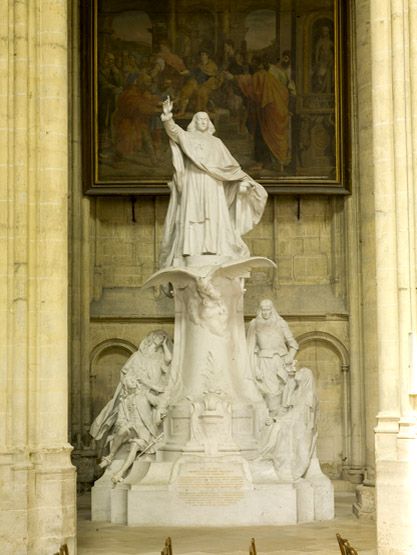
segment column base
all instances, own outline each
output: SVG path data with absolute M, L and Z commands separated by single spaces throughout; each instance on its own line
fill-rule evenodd
M 375 486 L 373 485 L 364 483 L 357 486 L 355 493 L 356 497 L 356 501 L 352 506 L 352 510 L 355 515 L 358 519 L 369 520 L 373 521 L 376 517 L 375 492 Z
M 0 530 L 3 552 L 36 555 L 43 553 L 56 553 L 62 544 L 67 544 L 71 555 L 76 554 L 76 478 L 75 469 L 70 463 L 70 453 L 72 449 L 68 444 L 61 448 L 41 449 L 30 454 L 14 453 L 2 454 L 0 458 L 0 479 L 5 485 L 0 506 Z
M 388 418 L 384 414 L 382 419 L 378 415 L 378 424 L 375 436 L 376 479 L 376 494 L 377 550 L 379 555 L 411 555 L 417 553 L 416 509 L 417 505 L 417 421 L 416 417 L 404 419 Z

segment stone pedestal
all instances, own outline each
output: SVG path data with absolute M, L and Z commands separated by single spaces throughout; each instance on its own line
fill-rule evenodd
M 271 261 L 259 257 L 235 262 L 216 261 L 209 257 L 210 265 L 166 269 L 156 273 L 144 286 L 171 285 L 175 302 L 175 326 L 174 349 L 167 395 L 170 401 L 164 424 L 164 439 L 153 456 L 149 454 L 136 460 L 129 475 L 122 484 L 114 485 L 111 479 L 121 466 L 123 458 L 122 450 L 92 489 L 92 520 L 109 520 L 130 525 L 201 526 L 281 525 L 307 521 L 331 519 L 334 515 L 333 488 L 329 479 L 321 473 L 317 458 L 313 455 L 308 469 L 303 478 L 285 480 L 279 478 L 273 462 L 262 457 L 259 448 L 260 432 L 268 416 L 268 411 L 251 371 L 247 349 L 243 312 L 244 281 L 253 267 L 274 265 Z
M 128 495 L 128 506 L 127 525 L 138 525 L 189 526 L 232 526 L 274 524 L 289 524 L 297 522 L 297 489 L 294 484 L 254 484 L 248 461 L 239 455 L 209 458 L 185 455 L 175 463 L 154 463 L 146 476 L 139 484 L 132 485 Z
M 352 507 L 353 512 L 358 518 L 370 520 L 375 520 L 376 513 L 375 496 L 375 486 L 373 485 L 364 483 L 358 486 L 355 491 L 356 500 Z
M 321 473 L 289 483 L 278 482 L 271 462 L 249 462 L 239 454 L 209 457 L 186 454 L 174 462 L 136 461 L 129 476 L 123 484 L 113 485 L 110 476 L 121 465 L 116 460 L 92 489 L 92 519 L 133 526 L 204 526 L 285 525 L 316 520 L 328 520 L 334 517 L 333 487 L 330 480 Z

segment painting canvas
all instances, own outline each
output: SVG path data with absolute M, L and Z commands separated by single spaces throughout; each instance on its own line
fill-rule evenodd
M 335 0 L 246 0 L 242 2 L 227 0 L 173 0 L 162 2 L 147 0 L 95 0 L 86 3 L 83 56 L 85 83 L 84 92 L 84 145 L 85 191 L 92 193 L 150 193 L 167 191 L 166 184 L 172 174 L 169 144 L 160 120 L 161 103 L 168 95 L 174 101 L 174 120 L 185 129 L 196 111 L 206 111 L 213 121 L 217 134 L 248 173 L 272 191 L 346 192 L 344 177 L 344 132 L 341 120 L 343 97 L 340 43 L 342 31 L 340 8 Z

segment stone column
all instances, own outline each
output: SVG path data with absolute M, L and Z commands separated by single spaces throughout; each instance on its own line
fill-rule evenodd
M 416 5 L 415 0 L 372 0 L 370 14 L 372 54 L 373 161 L 374 171 L 376 257 L 376 303 L 378 344 L 377 357 L 379 384 L 379 409 L 377 420 L 375 448 L 376 456 L 377 528 L 378 555 L 412 554 L 417 551 L 417 540 L 415 527 L 417 486 L 416 465 L 417 421 L 410 397 L 410 336 L 416 333 L 415 274 L 415 178 L 413 168 L 417 162 L 415 145 L 416 91 L 415 39 Z
M 70 463 L 70 446 L 67 442 L 67 343 L 68 339 L 67 308 L 67 175 L 68 171 L 67 130 L 67 26 L 66 0 L 11 1 L 0 3 L 0 256 L 2 261 L 0 273 L 0 350 L 3 354 L 0 364 L 0 478 L 3 485 L 0 503 L 0 533 L 3 553 L 26 554 L 55 553 L 64 542 L 68 545 L 71 555 L 75 553 L 75 472 Z
M 370 6 L 368 0 L 358 0 L 351 14 L 350 32 L 352 53 L 350 70 L 353 77 L 351 95 L 352 124 L 351 128 L 353 149 L 352 156 L 352 196 L 346 200 L 347 216 L 346 234 L 348 243 L 349 261 L 348 266 L 349 286 L 351 364 L 352 434 L 352 458 L 351 479 L 364 477 L 364 481 L 356 489 L 356 501 L 352 509 L 359 518 L 375 519 L 375 465 L 374 430 L 378 408 L 377 340 L 375 327 L 376 315 L 375 283 L 376 279 L 375 256 L 375 227 L 374 214 L 373 167 L 371 163 L 373 152 L 372 108 L 372 83 L 369 65 L 371 50 L 369 31 Z
M 71 78 L 69 105 L 71 142 L 69 146 L 70 168 L 70 189 L 69 226 L 70 268 L 71 344 L 69 362 L 70 367 L 71 399 L 70 416 L 71 442 L 74 446 L 72 460 L 77 469 L 78 484 L 92 482 L 94 478 L 94 462 L 97 452 L 91 447 L 92 439 L 88 432 L 92 421 L 91 412 L 92 403 L 91 399 L 89 366 L 90 362 L 90 301 L 91 289 L 90 270 L 94 263 L 92 247 L 90 251 L 90 199 L 82 194 L 81 133 L 82 122 L 81 105 L 80 36 L 80 16 L 78 4 L 73 2 L 68 5 L 69 9 L 68 20 L 72 22 L 69 39 L 70 50 L 69 63 Z

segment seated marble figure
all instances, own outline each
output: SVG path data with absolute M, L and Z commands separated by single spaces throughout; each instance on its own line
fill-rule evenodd
M 114 481 L 120 481 L 124 474 L 134 461 L 138 452 L 149 451 L 160 434 L 160 425 L 165 415 L 168 402 L 165 393 L 172 356 L 172 343 L 165 331 L 159 330 L 148 334 L 141 343 L 137 352 L 132 355 L 121 370 L 120 380 L 113 397 L 104 407 L 91 426 L 90 433 L 94 439 L 99 440 L 104 439 L 106 444 L 110 446 L 109 453 L 101 459 L 100 467 L 105 468 L 111 464 L 121 447 L 129 443 L 129 453 L 121 468 L 115 476 Z
M 278 479 L 283 481 L 292 482 L 300 478 L 305 477 L 311 465 L 315 470 L 319 469 L 316 450 L 317 438 L 318 401 L 315 389 L 314 377 L 311 369 L 304 367 L 290 373 L 289 380 L 294 382 L 291 395 L 287 400 L 286 405 L 280 414 L 268 420 L 264 435 L 264 439 L 260 453 L 262 459 L 272 460 Z M 313 459 L 317 464 L 312 464 Z

